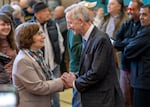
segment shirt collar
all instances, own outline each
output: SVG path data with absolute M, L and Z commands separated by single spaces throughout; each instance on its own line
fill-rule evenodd
M 89 28 L 83 37 L 86 41 L 87 41 L 91 33 L 94 28 L 94 25 L 92 23 Z

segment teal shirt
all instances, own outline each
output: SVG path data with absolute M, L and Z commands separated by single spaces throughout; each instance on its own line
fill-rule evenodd
M 76 73 L 77 73 L 79 69 L 80 55 L 81 57 L 82 47 L 82 39 L 81 35 L 74 35 L 73 31 L 72 30 L 68 30 L 68 36 L 67 34 L 68 38 L 67 42 L 68 46 L 69 60 L 69 71 Z

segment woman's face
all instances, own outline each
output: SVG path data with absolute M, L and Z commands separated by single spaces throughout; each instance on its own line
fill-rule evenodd
M 6 23 L 2 20 L 0 20 L 0 37 L 2 38 L 6 38 L 9 34 L 11 30 L 11 23 Z
M 107 7 L 109 13 L 112 14 L 119 14 L 121 10 L 121 6 L 118 2 L 117 0 L 109 0 Z
M 45 37 L 42 31 L 38 31 L 33 37 L 33 44 L 31 45 L 31 49 L 34 50 L 38 50 L 42 48 L 43 46 L 44 48 L 44 41 Z

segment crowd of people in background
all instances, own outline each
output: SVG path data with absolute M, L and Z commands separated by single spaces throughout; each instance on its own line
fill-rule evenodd
M 60 5 L 56 6 L 54 9 L 50 9 L 48 5 L 41 0 L 11 0 L 11 4 L 4 4 L 0 9 L 0 84 L 12 84 L 17 89 L 18 99 L 17 107 L 60 107 L 59 92 L 69 88 L 73 88 L 72 93 L 72 107 L 150 107 L 150 50 L 150 4 L 144 5 L 141 0 L 130 0 L 128 6 L 124 6 L 124 0 L 108 0 L 107 9 L 107 14 L 103 7 L 97 7 L 97 2 L 80 1 L 67 7 Z

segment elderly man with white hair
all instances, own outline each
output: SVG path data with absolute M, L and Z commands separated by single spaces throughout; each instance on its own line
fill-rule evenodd
M 66 9 L 66 15 L 67 25 L 68 29 L 72 29 L 75 35 L 80 34 L 82 37 L 84 41 L 80 62 L 79 69 L 78 73 L 76 75 L 72 73 L 64 73 L 62 77 L 61 77 L 64 82 L 65 86 L 77 89 L 81 94 L 81 99 L 82 107 L 123 107 L 123 99 L 121 91 L 119 85 L 118 78 L 117 80 L 116 68 L 114 59 L 113 48 L 109 38 L 107 34 L 103 32 L 98 30 L 97 27 L 94 26 L 91 21 L 89 12 L 87 8 L 79 5 L 72 8 L 68 7 L 68 9 Z

